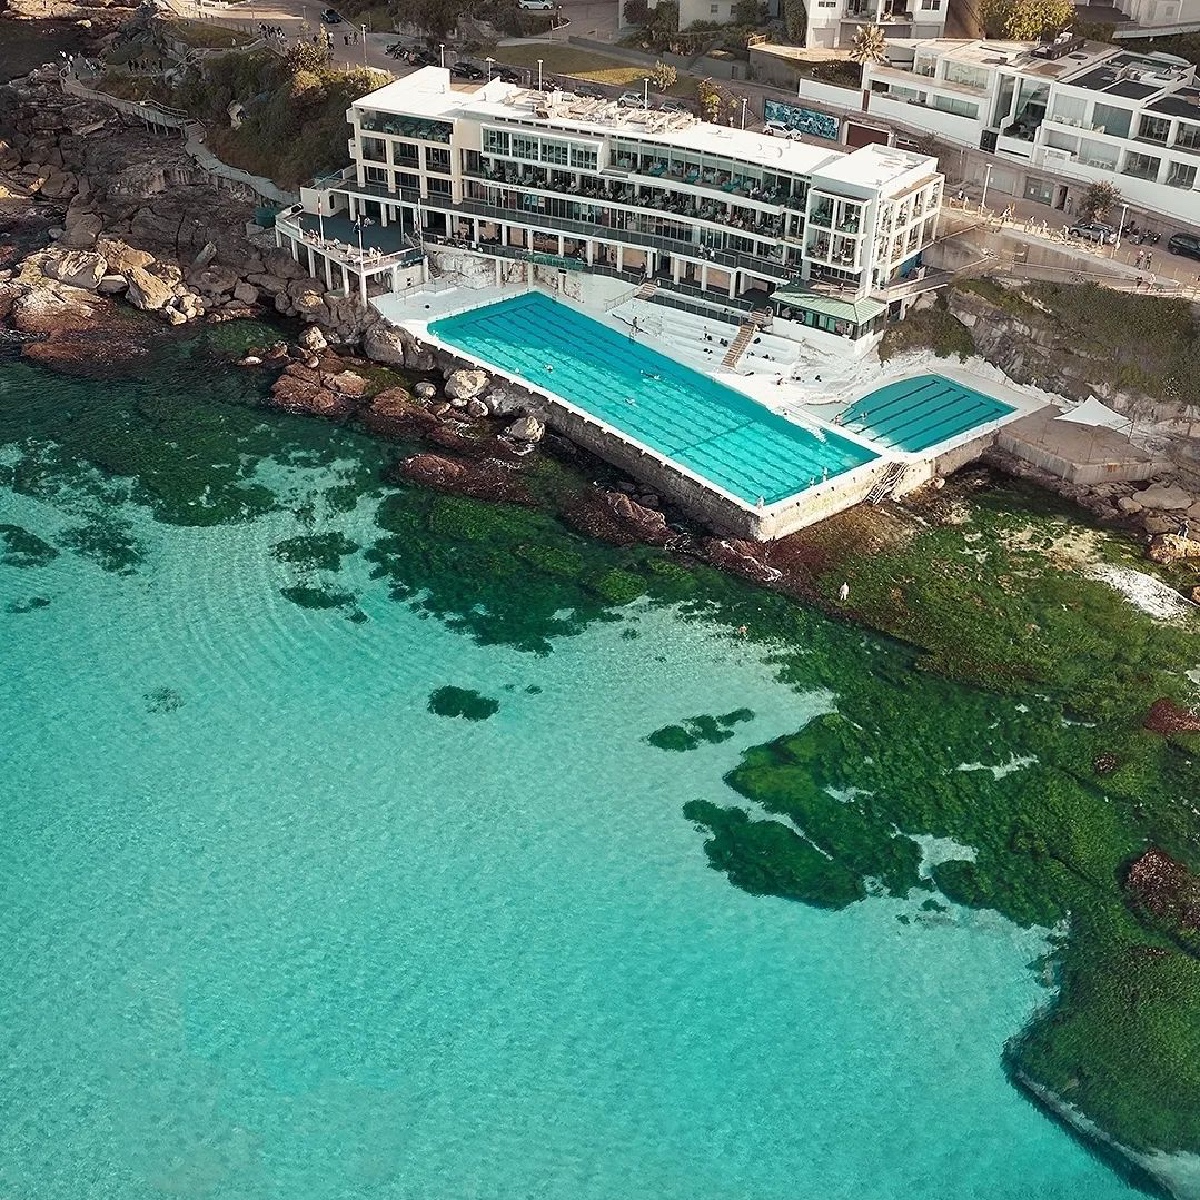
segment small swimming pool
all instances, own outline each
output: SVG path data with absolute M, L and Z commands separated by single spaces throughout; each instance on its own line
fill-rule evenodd
M 1013 413 L 1013 407 L 944 377 L 925 375 L 890 384 L 855 402 L 843 414 L 843 426 L 887 447 L 910 452 L 921 451 Z
M 878 457 L 873 452 L 835 434 L 814 431 L 798 426 L 733 390 L 541 294 L 529 293 L 432 322 L 429 331 L 444 343 L 552 393 L 749 504 L 773 503 Z

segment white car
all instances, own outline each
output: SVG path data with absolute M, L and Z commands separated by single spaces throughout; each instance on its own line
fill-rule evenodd
M 771 121 L 764 124 L 764 133 L 769 136 L 776 136 L 795 140 L 801 136 L 798 131 L 790 129 L 781 122 Z
M 518 7 L 524 10 L 546 11 L 550 11 L 557 7 L 555 0 L 518 0 Z

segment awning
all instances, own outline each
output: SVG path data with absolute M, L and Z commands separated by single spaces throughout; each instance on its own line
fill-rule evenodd
M 807 292 L 779 290 L 772 294 L 772 301 L 777 305 L 804 309 L 858 325 L 865 324 L 885 311 L 885 305 L 870 298 L 847 301 Z
M 1132 425 L 1132 418 L 1122 415 L 1105 405 L 1095 397 L 1091 398 L 1059 415 L 1055 419 L 1089 426 L 1123 430 L 1128 431 Z

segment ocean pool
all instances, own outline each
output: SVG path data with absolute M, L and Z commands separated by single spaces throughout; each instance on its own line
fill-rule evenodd
M 774 503 L 877 458 L 872 451 L 833 433 L 810 430 L 785 419 L 745 396 L 535 291 L 431 322 L 429 331 L 445 344 L 563 398 L 571 404 L 749 504 Z

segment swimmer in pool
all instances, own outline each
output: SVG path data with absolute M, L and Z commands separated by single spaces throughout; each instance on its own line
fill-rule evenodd
M 657 374 L 649 372 L 643 370 L 641 373 L 644 378 L 657 381 L 661 379 L 661 376 Z
M 625 399 L 625 404 L 632 406 L 636 406 L 637 403 L 634 397 L 628 395 Z
M 545 364 L 544 370 L 548 373 L 552 373 L 554 369 L 552 364 Z

